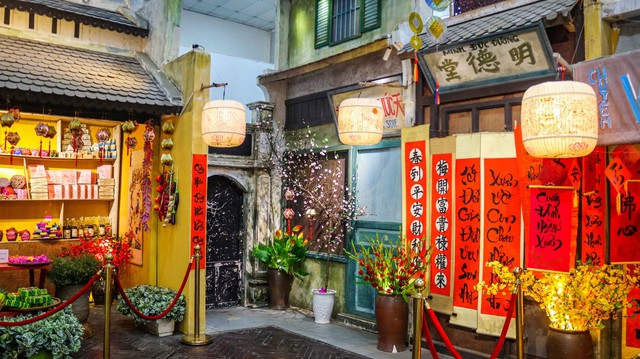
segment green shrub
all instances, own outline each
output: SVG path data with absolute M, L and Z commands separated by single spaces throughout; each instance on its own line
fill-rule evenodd
M 136 309 L 145 315 L 150 316 L 158 315 L 167 309 L 176 295 L 177 291 L 167 288 L 150 285 L 138 285 L 124 290 L 126 295 Z M 163 319 L 175 320 L 179 322 L 183 320 L 186 308 L 186 303 L 184 295 L 180 295 L 180 297 L 172 309 Z M 123 314 L 133 319 L 137 322 L 142 324 L 148 322 L 148 320 L 142 319 L 129 308 L 121 295 L 117 300 L 116 309 Z
M 77 352 L 80 348 L 84 329 L 69 307 L 44 319 L 33 323 L 21 326 L 9 327 L 0 326 L 0 359 L 14 359 L 20 356 L 24 356 L 28 357 L 44 349 L 53 354 L 54 359 L 71 358 L 71 353 Z M 23 321 L 36 315 L 30 314 L 2 319 L 5 321 Z
M 51 270 L 47 272 L 48 279 L 58 287 L 62 287 L 76 285 L 83 285 L 89 282 L 93 276 L 97 273 L 100 268 L 100 262 L 92 255 L 86 254 L 77 257 L 71 256 L 58 256 L 53 261 Z

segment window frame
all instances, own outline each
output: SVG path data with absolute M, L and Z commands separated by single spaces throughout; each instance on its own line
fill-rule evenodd
M 382 0 L 359 0 L 358 13 L 357 17 L 359 22 L 358 27 L 360 33 L 337 41 L 332 40 L 333 26 L 333 12 L 334 0 L 316 0 L 315 5 L 314 44 L 314 48 L 317 49 L 327 46 L 331 47 L 360 37 L 366 32 L 381 28 L 381 6 Z M 375 18 L 368 23 L 364 22 L 368 19 L 364 17 L 370 12 L 374 12 Z M 325 10 L 321 12 L 319 8 L 326 6 Z

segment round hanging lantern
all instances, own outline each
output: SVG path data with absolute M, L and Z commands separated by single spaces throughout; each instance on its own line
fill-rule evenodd
M 202 113 L 202 137 L 204 141 L 208 146 L 217 147 L 237 147 L 244 142 L 246 126 L 244 106 L 239 102 L 231 100 L 215 100 L 207 103 L 204 107 Z
M 521 113 L 523 144 L 528 153 L 534 157 L 549 158 L 558 158 L 579 157 L 587 155 L 592 152 L 596 145 L 598 136 L 598 115 L 596 95 L 593 89 L 588 84 L 572 81 L 551 81 L 530 87 L 525 93 L 522 100 Z
M 351 98 L 340 102 L 338 113 L 338 127 L 339 139 L 343 144 L 352 145 L 372 145 L 377 143 L 381 140 L 383 132 L 383 124 L 384 114 L 379 100 L 370 98 Z

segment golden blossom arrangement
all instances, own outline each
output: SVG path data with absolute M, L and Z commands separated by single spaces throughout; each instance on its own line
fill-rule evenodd
M 551 322 L 552 327 L 565 330 L 580 331 L 604 328 L 602 322 L 611 318 L 615 318 L 623 308 L 631 307 L 631 303 L 627 303 L 627 295 L 636 286 L 638 281 L 637 272 L 632 272 L 609 265 L 598 266 L 589 263 L 580 263 L 567 274 L 563 273 L 547 273 L 540 275 L 530 271 L 523 271 L 521 277 L 523 293 L 538 302 L 545 311 Z M 481 282 L 475 287 L 489 294 L 505 293 L 514 287 L 516 279 L 510 269 L 499 262 L 495 261 L 486 263 L 488 267 L 492 268 L 494 283 L 488 284 Z

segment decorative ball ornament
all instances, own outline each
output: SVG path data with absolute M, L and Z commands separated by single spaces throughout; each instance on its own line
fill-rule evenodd
M 295 213 L 292 208 L 286 208 L 283 213 L 283 216 L 288 220 L 292 219 L 294 217 Z
M 530 87 L 525 93 L 522 100 L 521 113 L 523 144 L 528 153 L 534 157 L 551 158 L 564 158 L 585 156 L 592 152 L 596 145 L 598 137 L 598 111 L 596 95 L 592 87 L 584 83 L 572 81 L 550 81 Z
M 161 148 L 168 151 L 172 149 L 174 146 L 174 144 L 171 138 L 165 138 L 167 139 L 163 139 L 161 143 Z
M 295 197 L 295 193 L 291 188 L 290 190 L 289 188 L 285 190 L 285 195 L 284 195 L 286 200 L 289 201 L 293 200 Z
M 17 144 L 20 140 L 21 139 L 18 133 L 16 132 L 8 132 L 6 135 L 6 141 L 10 143 L 12 146 L 16 146 Z
M 217 147 L 236 147 L 240 145 L 244 142 L 246 129 L 245 112 L 244 106 L 239 102 L 231 100 L 215 100 L 207 103 L 204 107 L 202 113 L 202 137 L 204 141 L 208 146 Z
M 383 125 L 384 115 L 380 101 L 376 99 L 368 98 L 353 98 L 344 100 L 340 105 L 338 112 L 338 127 L 339 139 L 343 144 L 352 145 L 372 145 L 377 143 L 381 140 L 383 132 Z
M 165 134 L 173 134 L 175 130 L 175 127 L 172 121 L 166 121 L 162 126 L 162 132 Z
M 156 136 L 153 126 L 149 125 L 145 125 L 145 130 L 143 134 L 143 138 L 145 142 L 153 142 Z
M 437 11 L 441 11 L 445 10 L 449 7 L 450 1 L 451 0 L 425 0 L 426 4 L 434 10 Z
M 135 149 L 138 143 L 137 139 L 134 137 L 130 137 L 125 140 L 125 143 L 128 149 L 131 150 Z
M 53 139 L 57 133 L 55 126 L 49 126 L 49 129 L 46 135 L 43 136 L 46 138 Z
M 110 131 L 106 128 L 102 128 L 97 131 L 95 136 L 97 141 L 100 142 L 107 142 L 109 139 L 111 135 L 110 136 Z
M 426 26 L 427 24 L 427 29 L 429 34 L 436 42 L 444 40 L 444 36 L 447 30 L 447 26 L 443 19 L 437 16 L 431 16 L 427 21 Z
M 12 113 L 4 113 L 0 118 L 0 123 L 2 127 L 8 127 L 10 128 L 16 120 Z
M 39 136 L 46 137 L 48 134 L 50 128 L 48 124 L 45 124 L 41 122 L 35 126 L 35 132 L 37 136 Z

